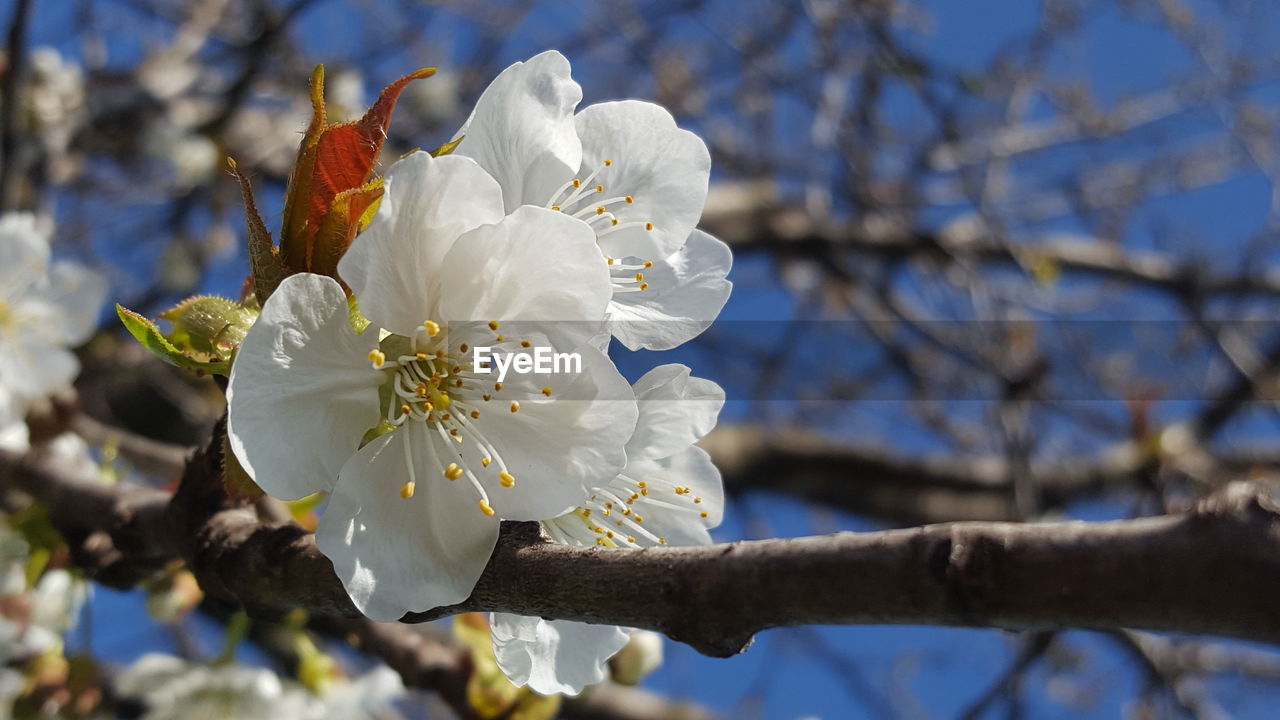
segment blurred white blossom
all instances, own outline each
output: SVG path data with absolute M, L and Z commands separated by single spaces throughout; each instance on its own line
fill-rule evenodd
M 319 696 L 293 680 L 283 680 L 271 670 L 232 662 L 198 663 L 159 653 L 148 653 L 116 677 L 116 692 L 122 696 L 140 699 L 147 707 L 142 720 L 194 719 L 223 720 L 355 720 L 378 717 L 405 693 L 398 674 L 384 666 L 380 666 Z
M 22 422 L 32 402 L 52 392 L 68 387 L 79 371 L 79 363 L 69 349 L 86 340 L 95 328 L 107 290 L 106 279 L 98 273 L 74 262 L 51 262 L 51 252 L 47 234 L 38 227 L 34 216 L 23 213 L 9 213 L 0 218 L 0 438 L 4 439 L 6 449 L 23 450 L 28 442 Z

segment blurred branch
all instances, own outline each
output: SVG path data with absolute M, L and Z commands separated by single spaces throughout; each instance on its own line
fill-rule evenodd
M 7 66 L 0 84 L 0 211 L 14 210 L 16 201 L 13 185 L 17 170 L 17 130 L 16 126 L 20 105 L 19 85 L 26 63 L 26 33 L 31 4 L 30 0 L 16 0 L 12 8 L 6 43 Z
M 982 227 L 940 232 L 890 225 L 842 223 L 815 218 L 802 209 L 780 204 L 769 182 L 724 187 L 710 195 L 700 227 L 727 242 L 736 253 L 767 252 L 783 257 L 797 257 L 823 260 L 848 252 L 872 253 L 891 258 L 920 257 L 965 257 L 991 263 L 1027 267 L 1033 261 L 1050 264 L 1060 270 L 1128 281 L 1190 297 L 1220 294 L 1280 297 L 1280 273 L 1213 274 L 1200 263 L 1155 252 L 1139 252 L 1091 237 L 1062 234 L 1016 245 L 1001 241 L 996 234 Z
M 186 447 L 162 442 L 102 423 L 86 415 L 78 413 L 70 419 L 70 429 L 92 445 L 113 444 L 124 458 L 140 471 L 165 478 L 177 478 L 182 472 L 192 449 Z

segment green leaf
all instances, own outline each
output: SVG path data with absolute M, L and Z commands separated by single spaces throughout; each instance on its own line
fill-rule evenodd
M 222 358 L 217 362 L 199 359 L 191 356 L 180 350 L 162 334 L 156 325 L 150 320 L 117 304 L 117 313 L 122 323 L 134 338 L 154 354 L 170 364 L 181 368 L 224 375 L 230 372 L 230 358 Z
M 462 141 L 464 140 L 465 136 L 461 136 L 456 139 L 443 144 L 430 153 L 432 157 L 439 157 L 445 155 L 451 154 Z

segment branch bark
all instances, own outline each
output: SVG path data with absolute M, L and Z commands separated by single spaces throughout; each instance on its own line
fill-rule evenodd
M 406 616 L 404 622 L 421 622 L 467 611 L 498 611 L 658 630 L 709 655 L 727 656 L 744 650 L 755 632 L 773 627 L 813 624 L 917 624 L 1034 629 L 1075 627 L 1108 630 L 1127 627 L 1209 634 L 1280 643 L 1280 615 L 1274 611 L 1274 598 L 1280 595 L 1280 511 L 1252 485 L 1234 484 L 1184 514 L 1102 523 L 1066 522 L 1036 524 L 964 522 L 890 531 L 742 542 L 707 547 L 618 550 L 567 547 L 543 542 L 531 524 L 508 524 L 472 596 L 461 604 Z M 237 602 L 259 615 L 300 608 L 341 617 L 357 614 L 311 535 L 293 525 L 262 525 L 249 507 L 215 510 L 190 534 L 172 517 L 181 493 L 170 504 L 165 529 L 155 523 L 156 496 L 120 486 L 105 488 L 5 455 L 0 456 L 0 484 L 21 489 L 59 508 L 53 520 L 85 535 L 88 528 L 108 537 L 127 560 L 134 552 L 152 560 L 165 553 L 184 556 L 207 593 Z

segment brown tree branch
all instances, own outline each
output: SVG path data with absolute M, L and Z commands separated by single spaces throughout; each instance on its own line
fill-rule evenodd
M 472 596 L 463 603 L 405 617 L 415 623 L 467 611 L 495 611 L 655 629 L 713 656 L 740 653 L 755 632 L 772 627 L 812 624 L 922 624 L 1016 628 L 1139 628 L 1221 635 L 1280 643 L 1280 616 L 1274 610 L 1274 598 L 1280 595 L 1280 512 L 1252 486 L 1235 484 L 1185 514 L 1103 523 L 951 523 L 902 530 L 735 543 L 708 547 L 611 550 L 566 547 L 543 542 L 530 524 L 508 524 Z M 249 508 L 218 509 L 191 535 L 173 518 L 182 493 L 169 505 L 167 531 L 156 526 L 153 493 L 136 494 L 125 486 L 104 489 L 3 454 L 0 458 L 0 484 L 19 488 L 58 508 L 53 521 L 81 531 L 95 524 L 127 558 L 136 551 L 153 558 L 160 550 L 183 555 L 207 593 L 267 614 L 299 608 L 348 618 L 356 613 L 327 560 L 315 547 L 312 536 L 294 525 L 262 525 Z M 192 468 L 212 467 L 203 452 L 193 459 Z M 142 529 L 145 542 L 133 542 Z

